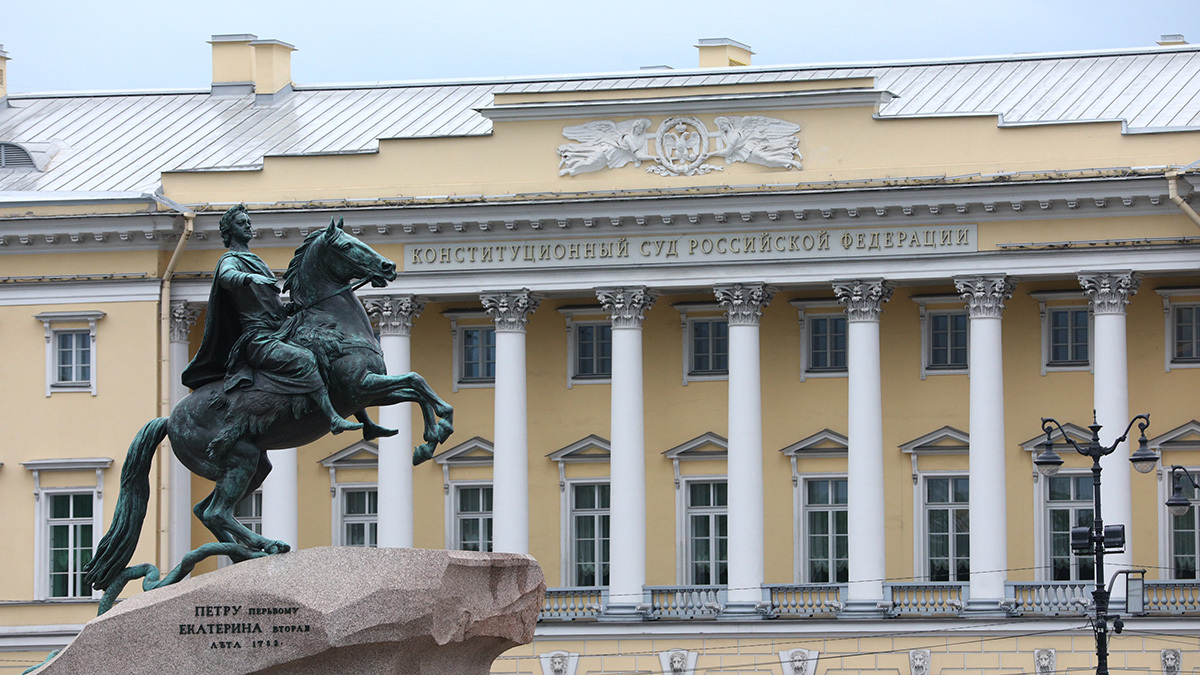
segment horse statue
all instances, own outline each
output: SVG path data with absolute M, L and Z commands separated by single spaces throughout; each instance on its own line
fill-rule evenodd
M 232 514 L 236 504 L 259 488 L 272 468 L 265 451 L 308 444 L 330 432 L 329 421 L 302 396 L 279 394 L 253 388 L 236 388 L 226 391 L 220 379 L 201 386 L 177 404 L 169 416 L 153 419 L 138 432 L 128 451 L 121 475 L 121 486 L 113 522 L 84 569 L 84 583 L 105 592 L 99 611 L 103 614 L 128 581 L 143 577 L 145 591 L 181 580 L 202 558 L 223 553 L 236 561 L 290 551 L 289 543 L 263 537 L 239 523 Z M 353 292 L 368 281 L 379 288 L 396 279 L 396 265 L 342 229 L 342 224 L 331 222 L 329 226 L 309 234 L 297 249 L 286 273 L 284 288 L 291 291 L 290 315 L 278 331 L 290 341 L 312 351 L 328 387 L 330 399 L 339 414 L 355 413 L 368 437 L 395 434 L 369 421 L 365 408 L 413 401 L 420 407 L 424 421 L 424 443 L 414 450 L 414 466 L 432 457 L 435 448 L 453 432 L 453 411 L 416 372 L 388 376 L 381 350 L 364 307 Z M 150 489 L 148 478 L 152 459 L 163 438 L 169 438 L 176 457 L 192 472 L 216 483 L 214 491 L 193 507 L 194 513 L 221 543 L 206 544 L 188 555 L 160 581 L 158 569 L 148 563 L 126 568 L 134 553 L 145 516 Z M 230 438 L 230 442 L 212 443 L 216 437 Z

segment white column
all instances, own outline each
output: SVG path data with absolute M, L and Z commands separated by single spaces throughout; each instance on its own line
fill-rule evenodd
M 762 284 L 733 284 L 714 287 L 715 294 L 727 313 L 729 342 L 727 491 L 728 497 L 728 600 L 725 613 L 731 617 L 760 618 L 757 607 L 762 601 L 762 586 L 764 579 L 764 520 L 762 426 L 759 324 L 762 309 L 771 301 L 774 290 Z
M 262 485 L 262 535 L 267 538 L 286 542 L 294 549 L 298 549 L 298 469 L 296 448 L 267 450 L 267 457 L 273 468 Z
M 876 613 L 879 602 L 883 601 L 883 581 L 886 576 L 884 480 L 883 471 L 879 317 L 882 306 L 892 295 L 892 287 L 881 279 L 834 282 L 834 292 L 847 313 L 847 355 L 849 400 L 848 415 L 848 587 L 846 612 L 851 613 Z
M 612 354 L 610 444 L 610 527 L 609 602 L 605 614 L 614 618 L 638 616 L 635 609 L 642 601 L 643 586 L 646 582 L 646 498 L 645 475 L 642 328 L 645 313 L 654 303 L 656 294 L 643 287 L 629 288 L 597 289 L 597 297 L 610 316 L 612 328 Z
M 527 457 L 526 322 L 541 300 L 527 290 L 480 294 L 483 306 L 494 318 L 496 329 L 496 358 L 494 419 L 493 496 L 493 551 L 528 554 L 528 524 L 529 518 Z
M 192 517 L 191 473 L 171 452 L 170 456 L 169 477 L 169 562 L 172 567 L 177 566 L 191 549 Z M 189 393 L 189 389 L 181 383 L 182 374 L 189 361 L 189 334 L 197 319 L 201 305 L 184 301 L 171 301 L 171 308 L 169 336 L 170 379 L 171 385 L 169 394 L 172 408 Z
M 955 279 L 956 288 L 967 303 L 969 320 L 969 507 L 970 575 L 969 608 L 979 612 L 1004 613 L 999 603 L 1004 599 L 1007 564 L 1007 529 L 1005 439 L 1001 318 L 1005 300 L 1011 297 L 1013 286 L 1005 276 L 975 276 Z
M 378 438 L 378 468 L 377 472 L 378 522 L 377 542 L 379 547 L 413 547 L 414 536 L 413 466 L 411 459 L 413 450 L 412 427 L 412 403 L 401 403 L 379 408 L 379 425 L 398 430 L 397 435 Z M 424 303 L 411 295 L 376 297 L 365 302 L 369 311 L 377 316 L 381 345 L 388 374 L 397 375 L 411 371 L 411 355 L 410 338 L 412 322 L 422 311 Z
M 1100 442 L 1107 447 L 1117 439 L 1129 423 L 1127 338 L 1126 333 L 1126 307 L 1141 283 L 1129 270 L 1100 272 L 1080 272 L 1077 277 L 1091 303 L 1094 329 L 1093 358 L 1094 407 L 1097 423 L 1102 425 Z M 1111 454 L 1101 459 L 1102 475 L 1102 515 L 1105 525 L 1125 524 L 1127 541 L 1124 553 L 1106 554 L 1106 575 L 1132 567 L 1133 534 L 1135 530 L 1132 512 L 1130 446 L 1126 440 Z M 1113 588 L 1113 597 L 1124 597 L 1125 585 L 1117 582 Z

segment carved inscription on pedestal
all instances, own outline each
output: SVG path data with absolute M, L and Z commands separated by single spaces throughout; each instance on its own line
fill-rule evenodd
M 178 625 L 178 635 L 196 647 L 209 650 L 236 650 L 277 648 L 285 645 L 289 638 L 299 634 L 311 632 L 311 625 L 302 616 L 302 608 L 295 606 L 250 606 L 239 604 L 222 605 L 194 605 L 190 616 L 184 617 Z

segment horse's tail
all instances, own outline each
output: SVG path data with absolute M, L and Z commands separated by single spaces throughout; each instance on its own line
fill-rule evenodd
M 92 559 L 84 567 L 84 585 L 101 590 L 105 589 L 129 563 L 137 545 L 146 512 L 150 489 L 148 477 L 152 460 L 158 446 L 167 435 L 167 417 L 161 417 L 150 421 L 139 431 L 130 445 L 121 474 L 121 485 L 112 525 L 99 543 Z

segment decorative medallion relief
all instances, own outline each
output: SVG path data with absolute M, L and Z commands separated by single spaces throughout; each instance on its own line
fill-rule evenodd
M 1162 675 L 1180 675 L 1182 670 L 1182 650 L 1178 649 L 1163 649 L 1160 654 Z
M 697 117 L 675 116 L 665 119 L 654 133 L 650 132 L 651 122 L 647 117 L 619 122 L 612 120 L 598 120 L 563 128 L 564 137 L 577 142 L 560 145 L 557 150 L 560 157 L 559 174 L 572 176 L 604 169 L 616 169 L 631 164 L 640 168 L 643 162 L 653 163 L 645 171 L 664 176 L 693 176 L 724 169 L 707 161 L 721 156 L 726 164 L 742 162 L 783 169 L 801 169 L 798 147 L 800 126 L 781 119 L 752 115 L 748 116 L 719 116 L 714 118 L 715 132 Z
M 1056 671 L 1056 650 L 1052 649 L 1035 649 L 1034 652 L 1035 671 L 1036 675 L 1053 675 Z
M 814 650 L 798 648 L 779 652 L 780 663 L 783 675 L 816 675 L 816 670 L 819 652 Z
M 542 671 L 542 675 L 575 675 L 577 669 L 579 654 L 565 651 L 555 651 L 547 653 L 540 654 L 539 658 Z
M 658 652 L 662 675 L 693 675 L 699 653 L 680 649 Z
M 914 649 L 909 651 L 910 671 L 910 675 L 930 675 L 931 650 L 927 649 Z

